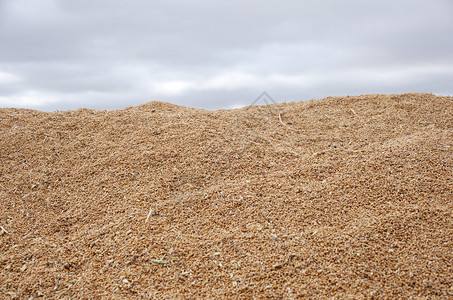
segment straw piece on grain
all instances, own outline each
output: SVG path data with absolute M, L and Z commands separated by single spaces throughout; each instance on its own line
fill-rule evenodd
M 295 130 L 293 128 L 289 127 L 289 125 L 283 122 L 281 117 L 281 113 L 278 114 L 280 115 L 278 115 L 280 123 L 286 127 L 287 128 L 291 130 Z
M 148 221 L 152 213 L 152 208 L 150 208 L 149 212 L 145 221 L 145 222 L 149 222 Z
M 2 226 L 0 226 L 0 228 L 2 231 L 3 232 L 7 234 L 9 234 L 9 232 Z
M 359 117 L 359 115 L 351 108 L 350 107 L 350 111 L 354 113 L 353 114 L 357 117 Z

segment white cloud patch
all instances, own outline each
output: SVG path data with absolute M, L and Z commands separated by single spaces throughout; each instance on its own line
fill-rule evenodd
M 17 83 L 22 81 L 22 79 L 18 76 L 11 73 L 5 72 L 0 71 L 0 84 L 12 84 Z
M 301 87 L 308 88 L 323 81 L 322 77 L 307 74 L 303 75 L 294 75 L 276 74 L 260 76 L 259 74 L 255 74 L 240 72 L 227 72 L 211 77 L 188 80 L 170 80 L 151 84 L 149 90 L 151 93 L 163 96 L 169 96 L 182 95 L 191 91 L 208 91 L 215 90 L 220 91 L 224 90 L 251 89 L 261 90 L 278 86 L 287 87 Z
M 198 87 L 197 86 L 196 82 L 187 81 L 179 80 L 172 80 L 174 81 L 169 81 L 154 83 L 151 86 L 150 90 L 151 92 L 159 95 L 168 96 L 182 95 L 183 94 L 190 90 L 196 89 Z
M 10 107 L 13 102 L 15 107 L 24 108 L 39 108 L 43 106 L 58 102 L 61 98 L 54 94 L 50 93 L 45 93 L 38 91 L 26 91 L 26 92 L 9 96 L 0 96 L 0 107 Z

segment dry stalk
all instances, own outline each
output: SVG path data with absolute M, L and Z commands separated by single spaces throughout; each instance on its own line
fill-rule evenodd
M 150 208 L 149 212 L 145 221 L 145 223 L 148 222 L 150 215 L 151 217 L 152 212 L 152 208 Z
M 2 226 L 0 226 L 0 228 L 2 231 L 3 232 L 7 234 L 9 234 L 9 232 Z
M 281 117 L 281 113 L 278 114 L 280 123 L 286 127 L 291 130 L 295 130 L 294 129 L 288 126 L 289 125 L 283 122 Z

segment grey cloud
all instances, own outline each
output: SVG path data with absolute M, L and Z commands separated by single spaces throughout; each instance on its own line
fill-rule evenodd
M 335 1 L 331 0 L 309 1 L 218 1 L 196 0 L 189 2 L 174 1 L 68 0 L 0 1 L 0 72 L 6 78 L 16 77 L 21 80 L 3 86 L 0 74 L 0 106 L 14 106 L 14 101 L 26 106 L 32 94 L 44 100 L 33 102 L 38 109 L 62 109 L 83 106 L 95 108 L 117 108 L 140 103 L 155 98 L 183 105 L 211 108 L 227 107 L 246 102 L 265 89 L 273 90 L 278 98 L 321 97 L 351 93 L 382 92 L 396 92 L 420 89 L 453 93 L 446 80 L 452 75 L 447 69 L 453 65 L 452 38 L 453 22 L 450 17 L 453 10 L 452 2 L 448 0 L 420 1 L 361 1 L 355 0 Z M 54 99 L 46 104 L 45 97 Z M 408 74 L 404 80 L 399 78 L 404 74 Z

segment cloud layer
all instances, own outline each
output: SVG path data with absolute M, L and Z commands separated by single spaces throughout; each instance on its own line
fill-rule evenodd
M 293 101 L 337 95 L 375 93 L 429 92 L 453 95 L 453 39 L 450 34 L 453 30 L 453 2 L 446 0 L 359 1 L 355 0 L 285 1 L 212 1 L 198 0 L 187 2 L 176 1 L 72 0 L 61 1 L 53 0 L 0 0 L 0 107 L 24 107 L 45 110 L 61 110 L 85 107 L 101 109 L 120 108 L 153 100 L 160 100 L 182 105 L 211 109 L 237 106 L 250 104 L 264 89 L 277 101 Z

